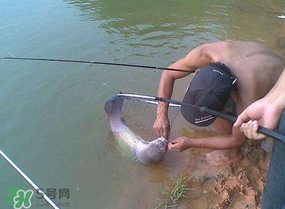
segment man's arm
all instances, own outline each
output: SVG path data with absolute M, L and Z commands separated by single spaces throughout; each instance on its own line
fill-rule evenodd
M 173 64 L 168 67 L 173 68 L 191 71 L 195 70 L 198 68 L 203 68 L 211 63 L 211 59 L 208 52 L 210 46 L 205 44 L 198 47 L 193 50 L 185 57 L 179 60 Z M 160 82 L 158 92 L 158 97 L 171 98 L 173 90 L 175 80 L 182 78 L 190 74 L 189 73 L 172 71 L 163 71 Z M 159 102 L 157 110 L 157 118 L 153 126 L 158 136 L 163 136 L 168 139 L 169 126 L 168 115 L 167 117 L 168 109 L 168 103 L 163 102 Z
M 171 140 L 169 144 L 168 143 L 169 150 L 176 151 L 182 151 L 189 148 L 203 148 L 221 150 L 241 147 L 245 143 L 246 139 L 245 135 L 241 131 L 239 128 L 232 126 L 232 123 L 228 121 L 225 123 L 223 119 L 219 120 L 217 118 L 214 125 L 217 130 L 221 135 L 216 137 L 198 138 L 192 139 L 185 137 L 180 137 L 174 140 Z M 237 113 L 242 112 L 247 105 L 247 102 L 253 101 L 257 100 L 249 95 L 244 94 L 244 102 L 240 101 L 236 104 L 236 109 Z
M 174 140 L 171 140 L 169 144 L 168 145 L 169 150 L 181 152 L 189 148 L 205 148 L 210 149 L 221 150 L 235 148 L 241 147 L 245 142 L 246 138 L 242 132 L 237 128 L 233 126 L 232 130 L 232 134 L 213 137 L 192 139 L 187 137 L 180 137 Z

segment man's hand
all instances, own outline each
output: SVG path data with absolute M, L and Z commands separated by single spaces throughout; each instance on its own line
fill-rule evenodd
M 236 127 L 240 127 L 241 131 L 245 134 L 245 136 L 251 139 L 257 139 L 255 140 L 264 139 L 266 136 L 257 132 L 259 125 L 269 129 L 274 130 L 278 124 L 282 111 L 283 110 L 275 106 L 265 98 L 264 98 L 255 102 L 246 108 L 239 116 L 237 120 L 234 125 Z
M 169 135 L 170 126 L 169 124 L 169 120 L 167 115 L 162 115 L 164 116 L 159 117 L 159 115 L 154 123 L 153 127 L 156 132 L 156 133 L 158 136 L 162 136 L 166 139 L 168 139 Z
M 181 152 L 189 148 L 190 148 L 189 142 L 189 138 L 187 137 L 182 136 L 170 141 L 168 144 L 168 146 L 169 150 L 177 152 Z

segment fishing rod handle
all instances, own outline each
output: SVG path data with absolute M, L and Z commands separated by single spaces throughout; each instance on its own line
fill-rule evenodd
M 237 118 L 232 116 L 221 113 L 217 111 L 212 110 L 205 107 L 201 107 L 200 110 L 201 112 L 205 112 L 217 117 L 219 117 L 225 119 L 234 123 L 235 122 Z M 268 129 L 261 126 L 259 126 L 258 132 L 266 135 L 275 139 L 277 139 L 285 143 L 285 136 L 283 135 Z
M 283 142 L 284 144 L 285 142 L 285 136 L 276 132 L 270 130 L 261 126 L 259 126 L 258 132 L 266 135 L 271 137 L 275 139 L 277 139 Z
M 237 119 L 236 117 L 232 116 L 216 111 L 209 109 L 205 107 L 199 107 L 188 103 L 176 101 L 169 99 L 159 97 L 155 97 L 156 100 L 166 102 L 189 106 L 196 109 L 201 110 L 199 111 L 204 112 L 212 115 L 216 117 L 222 118 L 232 122 L 235 123 Z M 285 142 L 285 136 L 276 132 L 270 130 L 260 126 L 258 130 L 258 132 L 266 135 L 273 138 L 282 141 L 284 144 Z

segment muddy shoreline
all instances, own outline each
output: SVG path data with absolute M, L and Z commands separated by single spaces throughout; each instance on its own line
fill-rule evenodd
M 264 187 L 270 158 L 270 154 L 260 148 L 260 142 L 248 140 L 242 148 L 243 159 L 231 165 L 216 167 L 208 165 L 205 158 L 206 153 L 213 151 L 211 150 L 193 148 L 189 150 L 191 160 L 190 165 L 187 169 L 182 172 L 183 175 L 192 175 L 192 172 L 199 171 L 198 175 L 187 184 L 193 190 L 186 195 L 189 197 L 180 201 L 177 208 L 188 208 L 197 209 L 201 208 L 208 209 L 261 209 L 261 198 Z M 214 136 L 217 132 L 210 130 L 198 130 L 190 132 L 185 129 L 182 130 L 184 136 L 193 137 Z

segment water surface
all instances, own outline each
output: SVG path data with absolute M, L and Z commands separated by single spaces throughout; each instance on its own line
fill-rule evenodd
M 166 174 L 173 177 L 184 171 L 192 172 L 190 165 L 191 157 L 189 152 L 178 154 L 169 153 L 163 163 L 155 166 L 143 166 L 122 158 L 115 148 L 114 139 L 110 132 L 103 107 L 105 101 L 119 91 L 149 94 L 156 94 L 161 72 L 119 67 L 94 66 L 74 64 L 13 61 L 0 61 L 0 68 L 0 130 L 0 145 L 5 150 L 44 188 L 70 188 L 70 208 L 116 208 L 120 209 L 135 208 L 147 208 L 155 206 L 155 199 L 163 185 L 163 180 Z M 14 1 L 2 0 L 0 10 L 0 56 L 15 56 L 104 61 L 161 66 L 166 66 L 185 55 L 193 48 L 204 43 L 228 39 L 234 39 L 257 42 L 266 45 L 284 56 L 285 36 L 285 22 L 276 17 L 285 7 L 284 1 L 280 0 L 247 1 L 221 0 L 210 1 L 188 0 L 175 1 L 171 0 L 131 0 L 90 0 L 38 1 L 26 0 Z M 2 158 L 0 163 L 1 172 L 0 177 L 1 192 L 0 199 L 0 208 L 13 208 L 4 204 L 10 186 L 31 188 Z M 178 82 L 173 98 L 181 99 L 189 78 Z M 174 133 L 177 137 L 182 131 L 182 127 L 176 127 Z M 36 205 L 39 200 L 33 197 L 32 202 Z M 186 128 L 193 131 L 185 122 Z

